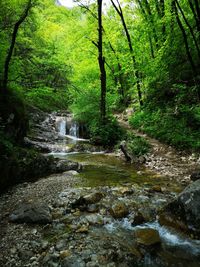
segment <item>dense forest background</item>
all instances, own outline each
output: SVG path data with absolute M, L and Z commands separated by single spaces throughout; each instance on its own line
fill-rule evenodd
M 112 114 L 122 112 L 129 106 L 134 112 L 130 120 L 130 125 L 178 148 L 199 151 L 200 145 L 200 82 L 200 0 L 120 0 L 112 1 L 105 7 L 103 1 L 75 1 L 78 5 L 70 9 L 60 5 L 59 1 L 47 0 L 43 1 L 37 0 L 2 0 L 0 4 L 0 41 L 1 117 L 1 139 L 5 141 L 5 132 L 12 129 L 18 141 L 27 131 L 26 106 L 34 106 L 48 112 L 56 110 L 69 110 L 75 115 L 76 119 L 87 125 L 91 137 L 98 135 L 102 136 L 104 144 L 117 140 L 121 134 L 117 123 Z M 7 126 L 12 119 L 13 112 L 15 116 L 13 129 Z M 16 134 L 17 124 L 20 128 Z

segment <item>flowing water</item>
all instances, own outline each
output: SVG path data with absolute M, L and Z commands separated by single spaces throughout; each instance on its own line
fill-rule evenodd
M 55 156 L 61 158 L 80 162 L 83 166 L 83 170 L 78 176 L 80 179 L 80 187 L 107 187 L 127 186 L 127 187 L 135 185 L 147 189 L 157 185 L 174 194 L 174 195 L 183 190 L 183 186 L 175 182 L 171 182 L 168 177 L 162 177 L 140 166 L 129 164 L 115 156 L 106 154 L 102 151 L 97 153 L 91 153 L 87 152 L 81 153 L 65 153 L 61 152 L 51 153 Z M 115 241 L 119 242 L 125 242 L 124 246 L 134 246 L 132 235 L 134 231 L 140 228 L 151 228 L 158 231 L 162 242 L 162 248 L 155 256 L 147 252 L 141 262 L 136 264 L 135 266 L 147 266 L 158 267 L 162 266 L 189 267 L 196 267 L 200 266 L 200 241 L 194 241 L 183 235 L 179 234 L 175 231 L 159 225 L 157 221 L 146 223 L 139 226 L 133 227 L 128 217 L 122 220 L 113 220 L 112 222 L 108 223 L 102 228 L 94 228 L 94 234 L 98 239 L 107 238 L 110 234 Z M 61 122 L 59 129 L 60 134 L 66 137 L 65 141 L 71 139 L 78 141 L 78 125 L 75 123 L 72 124 L 69 132 L 72 136 L 66 134 L 66 130 L 64 133 L 64 128 L 66 129 L 67 125 Z M 154 205 L 156 205 L 156 201 L 165 201 L 165 195 L 161 195 L 161 200 L 155 198 Z

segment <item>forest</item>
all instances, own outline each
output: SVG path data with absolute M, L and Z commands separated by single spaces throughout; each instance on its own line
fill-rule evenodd
M 199 32 L 200 10 L 198 0 L 178 1 L 165 0 L 161 1 L 111 1 L 107 6 L 101 1 L 74 1 L 78 4 L 72 8 L 68 8 L 52 1 L 35 1 L 1 1 L 1 57 L 0 61 L 1 79 L 1 98 L 10 94 L 17 96 L 27 105 L 34 105 L 45 111 L 68 109 L 72 111 L 77 119 L 88 125 L 91 135 L 95 135 L 98 128 L 110 130 L 112 136 L 112 128 L 117 128 L 111 114 L 124 111 L 128 106 L 133 109 L 134 115 L 130 120 L 130 125 L 180 149 L 198 150 L 200 145 L 199 140 L 200 112 L 199 104 L 200 94 L 199 82 L 200 58 Z
M 194 267 L 198 266 L 200 254 L 199 244 L 200 232 L 199 198 L 200 192 L 200 0 L 18 0 L 0 0 L 0 7 L 0 229 L 0 236 L 5 247 L 2 251 L 1 266 L 38 266 L 79 267 L 106 266 L 117 267 L 136 266 L 163 267 L 167 266 Z M 10 226 L 9 222 L 47 224 L 46 228 L 29 229 L 24 226 Z M 30 254 L 23 252 L 29 250 L 24 241 L 30 239 L 29 233 L 34 241 L 39 237 L 43 243 L 35 249 L 30 242 L 31 250 Z M 16 245 L 24 243 L 24 248 L 13 249 L 10 243 L 9 226 L 12 234 L 16 230 Z M 23 206 L 9 217 L 11 211 L 15 203 L 25 203 L 29 206 Z M 81 254 L 82 245 L 95 253 L 94 257 Z M 136 230 L 133 240 L 129 240 L 131 235 L 129 231 L 135 231 L 135 226 L 144 224 L 148 228 Z M 61 243 L 63 234 L 67 235 L 70 246 L 64 248 Z M 178 229 L 176 233 L 163 230 L 162 225 Z M 25 219 L 20 216 L 30 210 L 35 212 L 31 218 L 26 214 Z M 112 241 L 106 231 L 114 233 L 116 229 L 120 229 L 119 234 L 113 234 Z M 31 257 L 36 257 L 36 264 L 28 265 Z M 180 236 L 173 239 L 179 230 L 188 237 Z M 94 230 L 94 248 L 91 244 L 92 231 Z M 186 257 L 184 244 L 188 244 L 189 251 Z M 98 245 L 105 254 L 98 254 Z M 187 238 L 198 239 L 196 243 Z M 19 265 L 13 265 L 14 258 Z M 105 246 L 109 247 L 107 256 Z M 8 257 L 8 250 L 13 256 Z M 105 228 L 99 228 L 105 224 Z

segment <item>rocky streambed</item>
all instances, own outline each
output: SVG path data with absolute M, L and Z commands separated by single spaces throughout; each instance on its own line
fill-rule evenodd
M 58 266 L 63 267 L 122 266 L 199 266 L 200 256 L 200 243 L 198 239 L 199 221 L 199 199 L 200 185 L 198 180 L 177 198 L 178 194 L 184 189 L 185 185 L 171 176 L 162 176 L 143 167 L 130 165 L 113 155 L 96 152 L 70 153 L 56 150 L 54 154 L 63 165 L 65 161 L 71 160 L 78 161 L 82 166 L 81 173 L 74 170 L 66 171 L 60 174 L 52 175 L 32 183 L 23 183 L 14 187 L 0 197 L 0 266 Z M 48 145 L 48 137 L 41 143 Z M 162 220 L 163 224 L 168 226 L 162 226 L 157 222 Z M 65 148 L 70 146 L 64 142 Z M 191 234 L 194 238 L 196 233 L 196 239 L 191 239 Z M 177 225 L 181 231 L 177 232 Z

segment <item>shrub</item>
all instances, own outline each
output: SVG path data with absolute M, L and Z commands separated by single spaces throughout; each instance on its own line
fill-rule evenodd
M 102 145 L 105 146 L 112 146 L 116 145 L 119 140 L 123 139 L 125 132 L 119 125 L 117 121 L 114 117 L 109 117 L 103 125 L 100 120 L 96 121 L 94 120 L 91 124 L 89 128 L 92 142 L 96 144 Z
M 141 156 L 149 152 L 151 146 L 150 145 L 147 140 L 142 137 L 138 136 L 133 135 L 135 134 L 130 134 L 130 132 L 127 139 L 127 145 L 128 149 L 132 155 L 136 156 L 137 157 Z
M 158 109 L 153 111 L 147 109 L 136 113 L 130 118 L 129 123 L 133 128 L 137 128 L 145 132 L 149 135 L 158 139 L 179 149 L 184 149 L 192 151 L 200 151 L 200 134 L 197 126 L 199 125 L 199 107 L 191 108 L 185 107 L 180 107 L 176 114 L 172 108 L 162 109 L 164 110 Z

